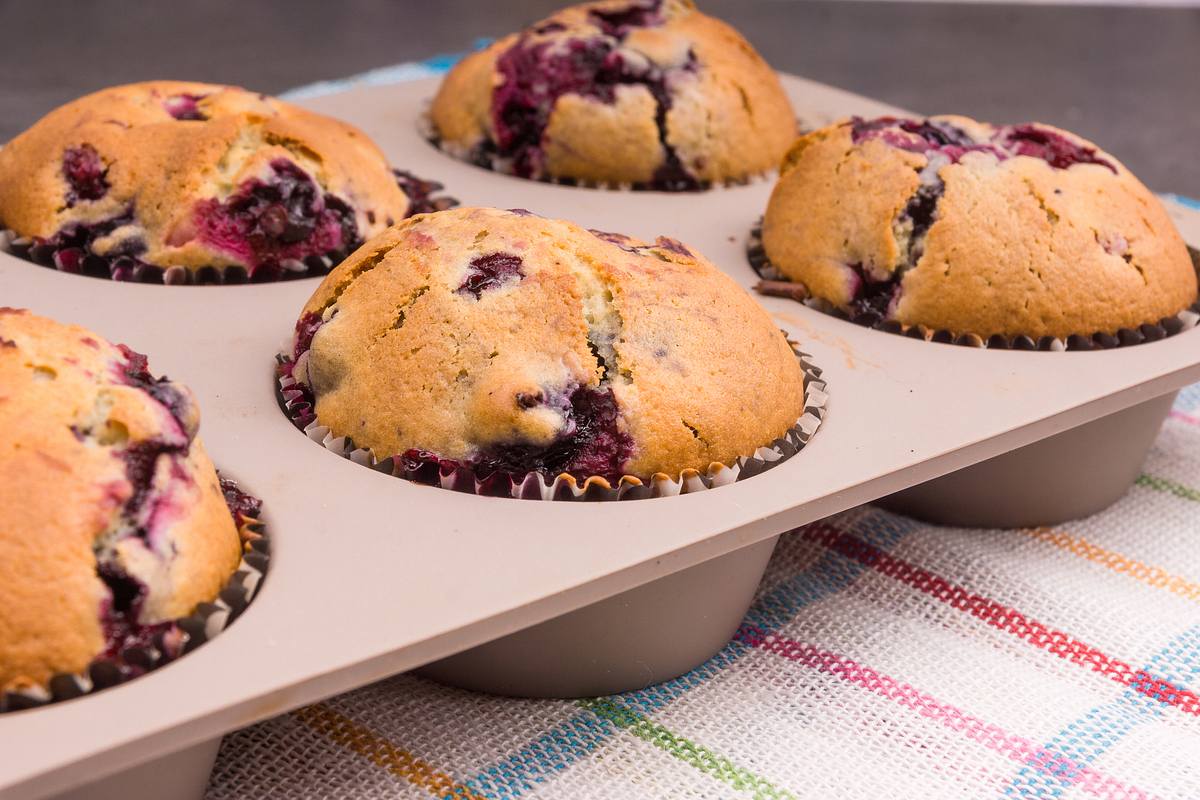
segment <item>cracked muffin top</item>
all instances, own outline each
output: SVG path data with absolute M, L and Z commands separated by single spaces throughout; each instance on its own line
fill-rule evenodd
M 689 467 L 702 472 L 715 462 L 730 463 L 783 435 L 803 414 L 803 373 L 783 333 L 743 289 L 682 243 L 662 237 L 651 244 L 513 210 L 467 208 L 413 217 L 366 244 L 330 274 L 309 300 L 297 325 L 293 378 L 314 396 L 316 420 L 382 459 L 391 456 L 459 462 L 481 477 L 494 473 L 599 476 L 615 484 L 624 474 L 646 479 L 660 472 L 673 478 Z
M 430 109 L 434 137 L 444 149 L 480 164 L 528 178 L 623 184 L 662 190 L 695 190 L 713 183 L 740 181 L 774 169 L 797 132 L 794 113 L 776 75 L 742 36 L 725 23 L 698 12 L 688 0 L 609 0 L 572 6 L 461 61 L 446 77 Z
M 147 646 L 169 621 L 191 613 L 197 603 L 212 600 L 240 563 L 241 543 L 214 469 L 196 435 L 200 415 L 187 388 L 149 374 L 144 357 L 84 329 L 0 307 L 0 692 L 42 686 L 56 673 L 79 674 L 96 657 L 115 657 L 126 647 Z
M 1039 124 L 993 126 L 955 115 L 923 119 L 851 119 L 800 137 L 787 155 L 763 220 L 763 245 L 773 267 L 859 321 L 874 323 L 881 319 L 957 333 L 1066 337 L 1133 329 L 1175 315 L 1197 299 L 1197 277 L 1184 244 L 1161 204 L 1116 158 L 1070 132 Z
M 364 241 L 410 213 L 410 202 L 378 148 L 361 131 L 344 123 L 241 88 L 205 84 L 161 81 L 114 87 L 80 98 L 53 111 L 0 150 L 0 222 L 21 237 L 30 238 L 59 269 L 121 279 L 162 280 L 190 283 L 198 271 L 233 271 L 258 281 L 313 269 L 313 260 L 327 257 L 319 272 Z

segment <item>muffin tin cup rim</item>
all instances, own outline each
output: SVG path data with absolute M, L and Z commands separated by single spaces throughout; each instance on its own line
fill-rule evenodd
M 142 677 L 186 656 L 227 629 L 247 609 L 260 593 L 269 569 L 271 536 L 260 512 L 254 515 L 240 514 L 241 520 L 237 527 L 242 553 L 239 563 L 219 592 L 210 601 L 199 603 L 192 613 L 168 622 L 161 636 L 174 638 L 167 653 L 154 648 L 138 648 L 139 654 L 131 655 L 129 649 L 115 657 L 97 656 L 81 673 L 56 673 L 46 684 L 0 692 L 0 716 L 31 710 L 89 695 Z M 222 489 L 228 484 L 241 493 L 257 500 L 241 490 L 237 481 L 221 478 Z
M 805 285 L 784 275 L 767 258 L 761 236 L 763 220 L 761 216 L 751 228 L 745 250 L 748 263 L 760 280 L 753 289 L 761 295 L 790 299 L 816 311 L 841 320 L 882 332 L 935 343 L 951 344 L 982 349 L 1055 352 L 1105 350 L 1155 342 L 1200 326 L 1200 294 L 1191 305 L 1172 316 L 1131 329 L 1122 329 L 1116 333 L 1100 332 L 1089 334 L 1078 333 L 1065 337 L 993 334 L 986 336 L 975 333 L 957 333 L 947 330 L 933 330 L 923 325 L 906 326 L 894 320 L 880 319 L 867 324 L 851 318 L 823 299 L 809 296 Z M 1200 280 L 1200 252 L 1188 246 L 1188 250 Z
M 603 501 L 657 498 L 693 493 L 747 479 L 772 468 L 800 452 L 818 432 L 826 413 L 829 396 L 822 372 L 796 342 L 788 339 L 789 344 L 802 370 L 804 385 L 803 413 L 797 422 L 779 437 L 736 459 L 732 465 L 712 461 L 704 471 L 688 467 L 674 477 L 659 471 L 645 481 L 633 475 L 622 476 L 615 487 L 603 476 L 590 476 L 580 480 L 567 473 L 555 475 L 532 471 L 522 476 L 501 475 L 511 485 L 506 493 L 495 489 L 496 473 L 481 479 L 469 467 L 461 466 L 448 474 L 439 469 L 437 487 L 474 495 L 509 497 L 514 499 Z M 320 424 L 306 395 L 291 376 L 280 371 L 276 384 L 276 396 L 281 409 L 296 428 L 331 452 L 363 466 L 423 485 L 435 485 L 414 480 L 404 474 L 398 458 L 391 456 L 378 461 L 369 449 L 356 447 L 349 437 L 335 436 L 328 427 Z M 280 368 L 293 361 L 282 353 L 279 357 Z

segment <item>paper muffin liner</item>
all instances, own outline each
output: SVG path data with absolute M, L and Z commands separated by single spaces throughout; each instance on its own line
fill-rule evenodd
M 152 647 L 129 647 L 115 657 L 97 657 L 79 674 L 62 673 L 54 675 L 45 687 L 39 686 L 0 693 L 0 714 L 25 710 L 90 694 L 134 679 L 183 657 L 220 633 L 242 614 L 259 592 L 268 572 L 270 556 L 270 539 L 265 525 L 260 518 L 261 502 L 240 489 L 235 481 L 221 477 L 221 487 L 230 510 L 239 521 L 238 529 L 243 551 L 242 559 L 234 573 L 212 601 L 198 604 L 190 615 L 169 621 L 164 629 L 154 635 Z
M 0 250 L 42 266 L 69 273 L 121 281 L 173 285 L 203 285 L 272 282 L 325 275 L 365 241 L 361 239 L 344 247 L 299 259 L 287 259 L 280 262 L 277 270 L 259 270 L 252 278 L 243 266 L 206 266 L 194 269 L 176 265 L 164 268 L 141 260 L 136 253 L 95 254 L 74 243 L 56 243 L 51 239 L 23 236 L 10 229 L 1 229 L 0 234 Z M 411 201 L 408 216 L 442 210 L 458 205 L 458 199 L 437 193 L 444 187 L 440 183 L 419 178 L 408 171 L 393 169 L 397 184 Z
M 1200 297 L 1189 307 L 1172 316 L 1141 325 L 1137 328 L 1123 328 L 1114 333 L 1105 332 L 1073 334 L 1065 337 L 993 334 L 989 336 L 929 328 L 923 325 L 906 325 L 894 320 L 880 319 L 877 314 L 869 313 L 855 317 L 821 298 L 811 297 L 803 283 L 788 278 L 769 261 L 762 242 L 762 221 L 761 217 L 751 230 L 747 243 L 747 260 L 760 279 L 754 288 L 760 294 L 791 299 L 831 316 L 880 331 L 933 342 L 979 348 L 1037 351 L 1080 351 L 1110 349 L 1158 341 L 1196 327 L 1200 320 Z M 1200 251 L 1188 246 L 1189 255 L 1200 279 Z
M 573 178 L 552 176 L 532 177 L 519 176 L 514 172 L 512 159 L 501 156 L 488 146 L 463 147 L 443 139 L 437 134 L 427 110 L 418 116 L 417 127 L 421 136 L 436 149 L 453 158 L 499 174 L 537 182 L 569 187 L 613 191 L 649 191 L 673 194 L 694 194 L 718 189 L 735 187 L 775 181 L 778 176 L 777 170 L 771 169 L 750 174 L 740 178 L 731 178 L 720 181 L 698 181 L 695 188 L 672 189 L 651 183 L 593 181 Z M 491 145 L 490 140 L 485 140 L 485 145 Z
M 496 471 L 481 477 L 468 465 L 436 458 L 412 459 L 402 455 L 376 460 L 369 449 L 357 447 L 350 437 L 336 436 L 316 419 L 311 394 L 291 377 L 293 361 L 283 354 L 278 357 L 277 399 L 283 412 L 299 430 L 331 452 L 363 466 L 417 483 L 478 495 L 538 500 L 572 500 L 595 501 L 646 499 L 692 493 L 744 480 L 776 466 L 802 450 L 817 432 L 826 413 L 828 395 L 821 371 L 794 341 L 788 340 L 804 374 L 804 409 L 800 418 L 782 436 L 746 455 L 738 457 L 732 465 L 713 461 L 704 471 L 688 468 L 673 476 L 657 472 L 647 482 L 633 475 L 623 475 L 615 485 L 603 476 L 590 476 L 581 480 L 567 473 L 555 474 L 529 472 L 523 475 Z

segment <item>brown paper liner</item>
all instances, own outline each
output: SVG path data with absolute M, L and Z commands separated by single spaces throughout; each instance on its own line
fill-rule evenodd
M 291 358 L 280 355 L 277 376 L 277 399 L 282 410 L 298 429 L 333 453 L 365 466 L 414 482 L 477 495 L 539 500 L 579 500 L 588 501 L 644 499 L 692 493 L 747 479 L 776 466 L 802 450 L 816 433 L 825 417 L 828 398 L 821 371 L 797 345 L 789 340 L 804 374 L 804 411 L 799 420 L 780 437 L 728 465 L 714 461 L 705 470 L 687 469 L 675 477 L 658 472 L 647 481 L 632 475 L 622 476 L 616 484 L 601 476 L 591 476 L 581 480 L 567 473 L 553 475 L 537 472 L 519 475 L 497 472 L 480 477 L 470 467 L 457 462 L 411 461 L 400 455 L 377 460 L 369 450 L 357 447 L 349 437 L 338 437 L 316 420 L 312 398 L 291 376 Z
M 324 275 L 362 244 L 363 239 L 338 249 L 300 259 L 283 260 L 272 270 L 259 270 L 251 277 L 243 266 L 208 266 L 192 269 L 179 266 L 163 267 L 145 262 L 133 254 L 101 255 L 89 252 L 74 244 L 20 236 L 15 230 L 0 230 L 0 250 L 40 265 L 63 272 L 113 280 L 168 285 L 215 285 L 272 282 Z M 394 169 L 393 173 L 399 186 L 410 199 L 408 216 L 442 210 L 459 205 L 456 198 L 437 194 L 443 187 L 440 183 L 421 179 L 406 171 Z
M 1166 317 L 1156 322 L 1144 324 L 1135 329 L 1123 328 L 1114 333 L 1104 332 L 1074 334 L 1065 338 L 1046 336 L 1036 338 L 1027 335 L 979 334 L 930 329 L 923 325 L 904 325 L 895 320 L 881 319 L 874 312 L 854 317 L 823 299 L 811 297 L 803 283 L 791 280 L 770 263 L 762 243 L 762 218 L 755 223 L 747 242 L 747 260 L 760 279 L 754 288 L 760 294 L 791 299 L 830 316 L 881 331 L 927 341 L 979 348 L 1036 351 L 1079 351 L 1108 349 L 1135 345 L 1161 340 L 1197 326 L 1200 321 L 1200 297 L 1188 308 L 1171 317 Z M 1200 279 L 1200 251 L 1188 246 L 1189 253 Z
M 221 485 L 231 512 L 236 517 L 244 555 L 238 567 L 213 601 L 199 604 L 190 615 L 166 623 L 166 627 L 154 636 L 153 647 L 129 647 L 114 658 L 97 657 L 82 674 L 61 673 L 53 676 L 45 687 L 39 686 L 0 693 L 0 714 L 25 710 L 90 694 L 128 681 L 159 668 L 191 652 L 221 632 L 243 613 L 260 590 L 269 568 L 270 542 L 266 527 L 259 516 L 261 503 L 239 489 L 236 482 L 222 477 Z

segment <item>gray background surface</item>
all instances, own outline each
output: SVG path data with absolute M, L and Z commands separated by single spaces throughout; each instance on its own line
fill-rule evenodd
M 956 112 L 994 121 L 1040 120 L 1073 129 L 1112 151 L 1154 189 L 1200 196 L 1200 9 L 853 2 L 842 0 L 699 0 L 702 8 L 738 26 L 774 66 L 926 113 Z M 271 93 L 320 79 L 339 77 L 375 67 L 469 48 L 476 37 L 501 35 L 553 10 L 568 0 L 427 0 L 423 2 L 280 0 L 173 0 L 164 4 L 132 1 L 36 3 L 29 0 L 0 0 L 0 76 L 0 141 L 9 138 L 59 103 L 104 85 L 158 77 L 237 83 Z

